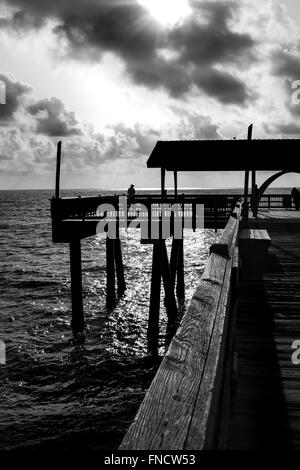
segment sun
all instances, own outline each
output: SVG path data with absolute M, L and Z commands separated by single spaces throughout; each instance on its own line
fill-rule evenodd
M 173 26 L 178 23 L 187 16 L 188 16 L 191 11 L 188 0 L 138 0 L 140 4 L 147 8 L 150 14 L 158 21 L 165 26 Z

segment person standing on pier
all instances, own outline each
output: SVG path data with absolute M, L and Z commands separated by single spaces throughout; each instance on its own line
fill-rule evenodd
M 129 198 L 133 198 L 135 195 L 135 189 L 133 184 L 132 183 L 128 189 L 127 194 L 127 195 Z
M 299 210 L 300 194 L 300 193 L 298 189 L 294 187 L 291 192 L 291 195 L 295 205 L 295 210 Z

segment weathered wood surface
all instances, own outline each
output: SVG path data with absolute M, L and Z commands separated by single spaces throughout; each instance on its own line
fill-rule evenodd
M 262 229 L 267 229 L 272 239 L 272 244 L 269 251 L 269 260 L 266 272 L 259 276 L 242 274 L 240 283 L 237 326 L 238 340 L 238 380 L 237 395 L 232 407 L 229 431 L 228 445 L 229 449 L 300 449 L 300 366 L 292 365 L 292 342 L 296 339 L 300 339 L 300 223 L 299 212 L 278 213 L 274 212 L 260 214 L 256 227 Z
M 268 230 L 256 229 L 243 229 L 240 234 L 239 238 L 241 239 L 250 240 L 255 240 L 271 241 L 271 239 L 267 231 Z
M 237 236 L 235 230 L 237 224 L 237 220 L 239 219 L 241 212 L 241 207 L 239 203 L 234 210 L 233 213 L 235 216 L 231 215 L 227 224 L 218 242 L 211 245 L 210 249 L 210 253 L 214 253 L 221 256 L 230 257 L 230 248 L 232 244 L 233 237 Z
M 218 409 L 217 404 L 219 400 L 224 364 L 224 352 L 228 310 L 230 298 L 230 284 L 232 263 L 238 228 L 239 220 L 231 217 L 230 224 L 231 235 L 227 231 L 222 240 L 229 244 L 229 258 L 212 253 L 189 307 L 152 383 L 144 399 L 134 420 L 121 444 L 120 449 L 139 450 L 186 450 L 210 448 L 214 440 Z

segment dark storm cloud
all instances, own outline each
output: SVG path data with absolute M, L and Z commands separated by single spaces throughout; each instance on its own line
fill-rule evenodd
M 31 92 L 31 88 L 28 86 L 16 80 L 13 76 L 6 74 L 0 73 L 0 81 L 4 82 L 5 86 L 6 103 L 0 105 L 0 121 L 2 125 L 6 121 L 8 122 L 14 119 L 14 114 L 18 109 L 21 103 L 24 96 L 25 95 Z
M 36 118 L 37 124 L 37 133 L 39 133 L 50 136 L 59 136 L 61 137 L 80 134 L 81 132 L 78 126 L 78 122 L 75 118 L 74 113 L 66 110 L 63 102 L 57 98 L 52 98 L 50 99 L 44 99 L 36 102 L 28 107 L 27 111 Z
M 251 98 L 247 91 L 243 83 L 238 79 L 234 77 L 230 74 L 226 72 L 216 70 L 212 68 L 207 70 L 204 72 L 197 72 L 195 79 L 196 84 L 206 92 L 207 94 L 216 98 L 221 102 L 225 104 L 240 104 L 245 102 L 247 98 Z
M 200 12 L 200 15 L 207 19 L 208 23 L 202 24 L 194 17 L 170 33 L 169 41 L 173 48 L 181 53 L 181 60 L 202 66 L 208 64 L 232 62 L 238 62 L 254 60 L 252 49 L 255 43 L 248 34 L 242 34 L 231 31 L 227 24 L 232 17 L 233 11 L 237 6 L 234 2 L 226 1 L 227 2 L 217 1 L 215 2 L 200 2 L 195 4 Z
M 126 1 L 114 0 L 46 0 L 11 0 L 7 3 L 17 8 L 18 21 L 17 27 L 22 28 L 22 18 L 24 18 L 24 27 L 28 27 L 32 18 L 32 24 L 38 25 L 50 18 L 56 19 L 55 31 L 59 36 L 67 39 L 69 47 L 69 54 L 76 58 L 95 60 L 95 51 L 114 53 L 124 61 L 127 72 L 134 82 L 154 89 L 163 88 L 175 97 L 179 97 L 191 90 L 194 85 L 209 95 L 224 103 L 244 104 L 249 96 L 246 85 L 227 73 L 217 71 L 216 66 L 230 63 L 234 64 L 249 63 L 254 60 L 252 52 L 255 44 L 251 37 L 231 30 L 229 23 L 238 7 L 238 2 L 229 0 L 192 2 L 194 14 L 178 27 L 171 29 L 162 28 L 159 23 L 153 20 L 146 9 L 135 0 Z M 171 59 L 160 55 L 161 50 L 169 50 L 177 55 Z M 213 83 L 208 83 L 208 76 Z M 202 80 L 199 74 L 203 74 Z
M 288 110 L 293 117 L 299 118 L 300 114 L 300 104 L 294 102 L 293 97 L 296 93 L 298 101 L 299 99 L 299 86 L 293 89 L 293 82 L 300 80 L 300 62 L 299 55 L 292 54 L 288 52 L 281 50 L 277 51 L 273 55 L 274 67 L 273 67 L 275 75 L 280 77 L 284 79 L 285 91 L 287 99 L 286 100 L 285 105 Z
M 273 125 L 264 124 L 264 129 L 267 134 L 274 135 L 279 136 L 277 135 L 292 136 L 296 137 L 295 136 L 300 134 L 300 126 L 298 123 L 294 122 L 285 122 Z
M 293 122 L 285 124 L 279 124 L 276 129 L 279 133 L 287 135 L 299 135 L 300 133 L 300 125 L 297 124 Z
M 294 80 L 300 79 L 300 62 L 299 55 L 296 55 L 280 50 L 275 52 L 273 56 L 274 66 L 274 72 L 276 75 L 288 78 Z

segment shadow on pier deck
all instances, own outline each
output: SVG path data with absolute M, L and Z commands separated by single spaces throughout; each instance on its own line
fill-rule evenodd
M 253 228 L 267 229 L 272 241 L 267 269 L 262 277 L 241 272 L 240 281 L 237 320 L 238 352 L 238 373 L 237 392 L 232 404 L 227 446 L 231 449 L 300 449 L 300 365 L 292 365 L 292 344 L 294 340 L 300 340 L 300 214 L 295 211 L 271 211 L 260 213 L 258 219 L 250 219 Z

